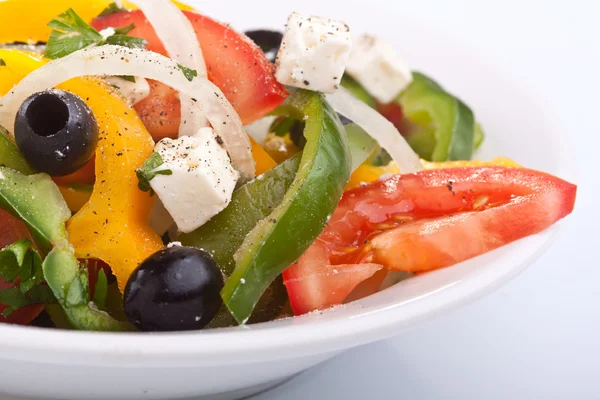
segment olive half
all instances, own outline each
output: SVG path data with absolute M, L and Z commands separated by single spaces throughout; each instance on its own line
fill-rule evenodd
M 62 176 L 75 172 L 85 165 L 92 157 L 96 148 L 99 134 L 96 120 L 92 112 L 83 100 L 74 94 L 59 90 L 53 89 L 34 94 L 25 100 L 20 107 L 15 120 L 14 132 L 17 146 L 29 164 L 36 170 L 47 173 L 52 176 Z
M 220 292 L 224 285 L 224 280 L 221 270 L 210 254 L 203 250 L 191 247 L 173 246 L 162 250 L 149 257 L 135 270 L 129 279 L 124 292 L 124 311 L 131 323 L 143 331 L 165 331 L 194 330 L 203 328 L 214 318 L 222 304 Z
M 271 62 L 275 62 L 277 54 L 281 45 L 283 35 L 281 32 L 269 30 L 251 30 L 244 33 L 251 39 L 262 49 L 266 56 Z

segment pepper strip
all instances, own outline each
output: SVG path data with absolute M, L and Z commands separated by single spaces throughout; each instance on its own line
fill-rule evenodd
M 434 81 L 422 74 L 415 72 L 410 86 L 400 95 L 399 100 L 406 117 L 415 125 L 416 131 L 408 134 L 405 139 L 421 157 L 429 160 L 438 162 L 450 160 L 467 160 L 471 159 L 474 147 L 474 136 L 476 128 L 473 113 L 470 108 L 457 98 L 446 92 Z M 479 131 L 477 140 L 481 142 L 483 132 Z
M 241 246 L 234 255 L 235 269 L 221 292 L 224 303 L 238 322 L 243 325 L 249 318 L 262 294 L 279 274 L 299 257 L 314 241 L 324 228 L 330 215 L 334 210 L 350 177 L 351 157 L 343 127 L 337 115 L 320 94 L 303 90 L 295 90 L 275 113 L 282 115 L 291 115 L 306 122 L 304 133 L 307 143 L 302 154 L 298 173 L 282 201 L 268 217 L 259 222 L 247 236 Z
M 153 152 L 154 142 L 134 110 L 125 103 L 117 93 L 111 91 L 109 87 L 93 78 L 83 78 L 98 84 L 86 86 L 85 95 L 82 87 L 76 87 L 67 83 L 62 85 L 66 89 L 84 98 L 94 113 L 100 128 L 100 138 L 96 152 L 96 179 L 90 199 L 77 214 L 69 220 L 67 227 L 77 257 L 88 259 L 93 258 L 102 260 L 110 266 L 117 279 L 121 291 L 123 291 L 129 277 L 133 271 L 143 260 L 164 247 L 161 239 L 151 228 L 148 221 L 154 201 L 149 194 L 138 190 L 135 172 Z
M 147 257 L 164 247 L 160 238 L 151 228 L 148 221 L 154 200 L 148 194 L 138 190 L 135 169 L 140 167 L 153 151 L 154 142 L 138 116 L 117 91 L 98 78 L 85 77 L 72 79 L 57 87 L 74 93 L 84 100 L 95 115 L 100 131 L 100 137 L 95 157 L 96 180 L 90 200 L 68 223 L 67 228 L 77 258 L 98 258 L 109 264 L 118 281 L 120 289 L 123 290 L 132 271 Z M 0 50 L 0 56 L 8 66 L 0 68 L 0 95 L 4 94 L 28 74 L 44 65 L 48 61 L 30 53 L 11 50 Z
M 71 325 L 75 328 L 83 330 L 116 331 L 130 330 L 131 326 L 127 323 L 117 321 L 108 314 L 91 305 L 87 283 L 87 270 L 81 268 L 78 261 L 74 256 L 72 248 L 69 244 L 65 225 L 70 213 L 55 184 L 47 174 L 26 175 L 20 172 L 0 165 L 0 207 L 19 217 L 28 227 L 40 249 L 49 252 L 42 265 L 44 278 L 58 301 Z M 28 172 L 25 167 L 22 172 Z

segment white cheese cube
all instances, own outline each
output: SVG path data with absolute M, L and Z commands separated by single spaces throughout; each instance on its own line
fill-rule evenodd
M 164 164 L 157 169 L 168 169 L 172 171 L 172 175 L 157 175 L 150 181 L 150 185 L 173 218 L 180 232 L 190 232 L 201 226 L 214 216 L 223 210 L 229 203 L 239 177 L 238 173 L 233 169 L 228 154 L 218 143 L 219 139 L 215 137 L 212 128 L 202 128 L 196 136 L 192 137 L 184 136 L 174 140 L 167 138 L 162 140 L 156 145 L 155 150 L 162 157 Z
M 108 76 L 103 78 L 111 85 L 117 88 L 124 97 L 126 98 L 130 105 L 134 105 L 148 97 L 150 92 L 150 86 L 146 79 L 142 77 L 134 77 L 135 82 L 130 81 L 116 76 Z
M 404 90 L 412 81 L 412 74 L 410 69 L 389 44 L 378 38 L 368 35 L 363 35 L 358 40 L 354 47 L 347 67 L 346 72 L 358 82 L 378 101 L 385 104 L 394 100 L 402 90 Z
M 342 22 L 324 18 L 292 13 L 289 18 L 280 48 L 277 57 L 276 79 L 282 84 L 325 93 L 334 93 L 338 88 L 349 58 L 352 45 L 352 39 L 348 25 Z
M 162 237 L 174 224 L 174 220 L 168 211 L 158 198 L 154 203 L 150 216 L 149 221 L 151 228 Z

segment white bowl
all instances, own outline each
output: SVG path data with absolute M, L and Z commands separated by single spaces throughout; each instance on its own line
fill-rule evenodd
M 560 228 L 560 224 L 546 231 L 455 266 L 408 280 L 359 302 L 316 314 L 252 326 L 191 333 L 137 334 L 113 334 L 64 331 L 2 325 L 0 329 L 0 391 L 13 395 L 37 398 L 96 399 L 160 399 L 193 398 L 230 399 L 242 397 L 264 389 L 353 347 L 393 336 L 441 313 L 491 291 L 515 276 L 542 253 Z M 381 1 L 375 13 L 362 13 L 361 2 L 348 2 L 343 9 L 321 1 L 303 0 L 301 11 L 344 18 L 358 31 L 367 29 L 390 40 L 416 68 L 430 74 L 472 106 L 487 131 L 486 142 L 477 157 L 485 159 L 498 155 L 509 156 L 530 167 L 544 170 L 568 179 L 574 176 L 571 159 L 551 113 L 528 90 L 526 85 L 501 69 L 504 60 L 488 61 L 478 52 L 450 39 L 447 32 L 439 32 L 432 26 L 407 22 L 423 19 L 404 16 L 401 24 L 396 23 L 399 8 Z M 281 27 L 290 8 L 281 2 L 255 1 L 250 5 L 210 4 L 218 11 L 212 15 L 235 22 L 236 27 Z M 250 24 L 246 15 L 257 15 Z

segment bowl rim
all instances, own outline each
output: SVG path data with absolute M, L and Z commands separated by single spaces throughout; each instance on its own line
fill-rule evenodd
M 516 276 L 544 252 L 564 225 L 565 220 L 544 231 L 498 249 L 521 247 L 522 256 L 517 262 L 509 260 L 511 251 L 467 275 L 462 279 L 449 286 L 407 302 L 384 307 L 375 307 L 369 312 L 354 312 L 347 316 L 314 321 L 312 314 L 286 320 L 239 327 L 190 332 L 148 333 L 121 333 L 73 331 L 0 324 L 0 359 L 26 360 L 43 363 L 94 365 L 133 365 L 153 367 L 172 365 L 226 364 L 255 362 L 261 359 L 281 359 L 336 351 L 390 337 L 416 325 L 436 315 L 470 301 L 500 286 Z M 572 143 L 566 139 L 558 113 L 554 113 L 543 97 L 533 96 L 533 105 L 547 111 L 544 115 L 548 139 L 560 151 L 553 156 L 556 160 L 555 175 L 574 180 L 577 174 Z M 518 82 L 520 90 L 527 95 L 534 92 L 526 81 L 478 52 L 478 60 L 496 74 Z M 480 263 L 483 255 L 448 268 L 454 268 L 467 263 Z M 326 314 L 336 314 L 337 309 L 322 311 Z M 453 40 L 453 45 L 464 47 L 459 41 Z M 447 268 L 430 273 L 443 273 Z
M 0 359 L 28 360 L 34 362 L 50 362 L 54 364 L 159 366 L 234 364 L 256 362 L 263 359 L 279 359 L 333 352 L 387 338 L 443 312 L 454 308 L 498 287 L 516 276 L 542 254 L 550 245 L 564 223 L 560 223 L 545 231 L 516 242 L 530 252 L 514 264 L 506 262 L 512 252 L 469 273 L 467 277 L 414 300 L 375 309 L 366 313 L 357 313 L 345 318 L 331 318 L 324 321 L 307 321 L 314 315 L 308 315 L 281 320 L 294 322 L 282 327 L 276 325 L 279 321 L 257 324 L 250 327 L 235 327 L 192 332 L 138 333 L 121 333 L 76 331 L 9 325 L 0 328 Z M 336 308 L 323 311 L 319 314 L 335 314 Z M 477 257 L 457 265 L 478 262 Z M 444 269 L 430 273 L 442 273 Z M 411 278 L 415 280 L 427 276 Z M 492 255 L 496 250 L 485 254 Z M 359 305 L 360 301 L 352 304 Z

